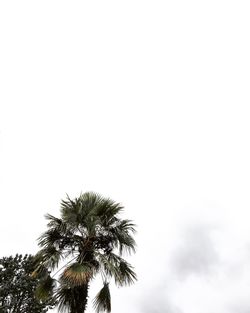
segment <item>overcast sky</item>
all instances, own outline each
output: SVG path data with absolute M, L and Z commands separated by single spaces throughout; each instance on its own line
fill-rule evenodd
M 249 228 L 250 190 L 250 108 L 249 104 L 250 68 L 250 1 L 233 0 L 137 1 L 63 1 L 14 1 L 2 0 L 0 4 L 0 191 L 1 216 L 0 223 L 1 257 L 17 253 L 35 253 L 37 249 L 36 239 L 45 229 L 44 213 L 59 214 L 60 201 L 68 193 L 72 198 L 85 191 L 96 191 L 125 205 L 124 216 L 134 220 L 138 226 L 138 253 L 129 260 L 135 265 L 139 280 L 133 287 L 120 289 L 112 288 L 113 313 L 250 313 L 250 232 Z M 91 303 L 88 312 L 92 312 Z

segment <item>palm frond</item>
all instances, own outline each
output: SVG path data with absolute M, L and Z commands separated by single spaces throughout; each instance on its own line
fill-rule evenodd
M 54 225 L 54 220 L 53 223 L 54 226 L 51 225 L 51 228 L 46 231 L 38 238 L 38 242 L 39 246 L 43 248 L 42 250 L 53 250 L 61 251 L 64 249 L 72 249 L 73 251 L 75 241 L 74 234 L 71 229 L 67 228 L 67 226 L 63 225 L 66 223 L 59 224 L 59 226 L 58 227 Z
M 121 212 L 123 210 L 123 206 L 119 203 L 117 203 L 111 199 L 109 198 L 100 198 L 98 205 L 96 205 L 92 213 L 99 217 L 104 225 L 109 223 L 112 218 L 117 216 L 117 214 Z
M 43 266 L 52 270 L 53 270 L 58 267 L 59 261 L 60 263 L 61 258 L 63 258 L 63 252 L 56 248 L 52 246 L 40 250 L 35 257 L 35 259 L 37 264 L 37 268 L 42 265 Z
M 132 266 L 122 258 L 114 253 L 110 253 L 109 255 L 99 254 L 98 253 L 99 263 L 101 264 L 104 274 L 109 278 L 114 278 L 115 282 L 118 286 L 130 285 L 134 283 L 137 278 Z
M 55 217 L 54 216 L 50 214 L 46 214 L 45 217 L 49 222 L 48 221 L 47 227 L 51 229 L 56 229 L 61 233 L 65 233 L 67 231 L 68 225 L 65 223 L 64 223 L 62 219 Z
M 75 287 L 70 287 L 66 285 L 61 285 L 57 291 L 56 295 L 55 297 L 58 302 L 58 312 L 65 313 L 70 313 L 85 312 L 86 307 L 88 298 L 88 284 L 84 285 L 83 285 Z
M 75 262 L 65 269 L 60 278 L 63 282 L 72 287 L 79 286 L 83 285 L 88 283 L 91 278 L 93 277 L 93 268 L 92 268 L 87 264 L 81 264 L 77 262 Z
M 34 269 L 32 273 L 30 274 L 32 278 L 39 278 L 44 277 L 48 274 L 48 270 L 42 263 L 38 262 L 36 263 L 34 263 Z
M 109 238 L 111 243 L 114 248 L 118 248 L 121 255 L 125 252 L 126 252 L 130 254 L 135 252 L 136 247 L 136 243 L 131 233 L 135 233 L 136 232 L 135 228 L 135 224 L 134 224 L 129 220 L 119 220 L 116 224 L 108 229 Z
M 75 222 L 82 222 L 81 218 L 86 218 L 90 215 L 95 216 L 100 218 L 104 221 L 111 220 L 113 224 L 117 220 L 115 216 L 121 211 L 123 210 L 123 206 L 119 203 L 116 202 L 109 198 L 102 197 L 100 194 L 93 192 L 85 192 L 78 197 L 73 200 L 67 195 L 66 200 L 61 200 L 61 208 L 62 220 L 58 219 L 57 221 L 52 215 L 47 215 L 47 219 L 51 219 L 51 217 L 53 221 L 59 223 L 60 221 Z
M 119 226 L 120 231 L 125 232 L 129 232 L 136 233 L 136 229 L 135 228 L 136 226 L 132 221 L 127 219 L 122 219 L 124 220 L 120 220 L 117 226 L 118 228 Z
M 56 285 L 54 278 L 53 280 L 48 274 L 47 276 L 43 278 L 40 280 L 35 292 L 35 294 L 38 299 L 43 301 L 49 298 L 53 293 L 53 291 Z
M 115 262 L 110 260 L 106 255 L 100 253 L 96 253 L 96 257 L 97 257 L 99 262 L 102 274 L 105 277 L 111 278 L 116 276 L 118 275 L 117 270 L 117 265 L 119 261 Z
M 125 253 L 123 252 L 127 252 L 128 254 L 135 253 L 136 249 L 136 243 L 133 237 L 129 234 L 124 233 L 120 232 L 115 232 L 117 233 L 113 233 L 113 237 L 112 242 L 113 247 L 118 249 L 119 250 L 119 254 L 122 255 Z
M 125 285 L 129 285 L 133 284 L 136 279 L 137 281 L 137 277 L 134 271 L 133 272 L 133 267 L 128 263 L 125 261 L 121 261 L 119 265 L 119 274 L 120 278 L 118 284 L 121 286 Z
M 103 200 L 103 198 L 100 194 L 93 192 L 86 192 L 82 194 L 81 194 L 79 198 L 79 199 L 81 203 L 83 208 L 85 209 L 85 213 L 89 214 L 93 212 L 97 207 L 99 207 Z
M 94 306 L 95 310 L 96 308 L 97 313 L 104 312 L 111 312 L 111 299 L 109 287 L 109 283 L 105 282 L 104 281 L 104 285 L 102 288 L 96 296 L 93 302 Z
M 59 245 L 61 240 L 63 239 L 63 235 L 60 233 L 58 229 L 53 228 L 51 229 L 50 229 L 45 232 L 38 238 L 38 242 L 39 246 L 43 247 L 47 247 L 49 246 L 58 244 Z
M 67 224 L 73 226 L 71 227 L 75 227 L 80 223 L 81 217 L 80 219 L 81 208 L 81 204 L 79 200 L 80 199 L 71 200 L 68 195 L 66 200 L 62 200 L 61 205 L 62 220 Z

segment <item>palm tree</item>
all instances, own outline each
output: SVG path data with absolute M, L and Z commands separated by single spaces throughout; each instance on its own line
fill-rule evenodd
M 93 301 L 94 306 L 97 312 L 105 311 L 110 313 L 111 309 L 111 300 L 109 286 L 110 279 L 113 278 L 117 286 L 131 285 L 136 279 L 136 275 L 132 267 L 123 257 L 125 253 L 135 252 L 135 241 L 132 234 L 135 233 L 135 225 L 129 220 L 120 218 L 119 213 L 124 209 L 121 205 L 108 198 L 104 198 L 98 194 L 91 192 L 87 192 L 72 200 L 67 195 L 67 199 L 61 202 L 61 218 L 57 218 L 49 214 L 45 215 L 48 221 L 48 229 L 38 238 L 41 249 L 36 256 L 36 262 L 37 266 L 33 276 L 43 273 L 48 273 L 49 270 L 50 275 L 46 274 L 40 282 L 37 292 L 38 297 L 44 299 L 54 293 L 56 299 L 58 303 L 59 312 L 81 313 L 85 312 L 88 298 L 88 289 L 91 282 L 97 274 L 101 275 L 103 282 L 103 286 Z

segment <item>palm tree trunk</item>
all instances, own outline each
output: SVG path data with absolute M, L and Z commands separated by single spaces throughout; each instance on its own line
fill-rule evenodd
M 72 288 L 72 299 L 71 297 L 72 302 L 70 304 L 70 312 L 73 313 L 84 313 L 86 309 L 87 306 L 88 296 L 89 283 L 86 283 L 86 284 Z

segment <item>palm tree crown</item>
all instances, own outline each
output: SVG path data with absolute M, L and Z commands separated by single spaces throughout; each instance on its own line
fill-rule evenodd
M 37 295 L 42 299 L 47 297 L 54 292 L 58 305 L 59 312 L 81 313 L 85 312 L 88 296 L 88 291 L 89 285 L 92 280 L 97 274 L 101 274 L 103 281 L 103 287 L 97 295 L 93 303 L 97 312 L 105 311 L 110 313 L 111 307 L 109 284 L 111 277 L 118 286 L 131 285 L 136 279 L 136 275 L 131 265 L 123 258 L 124 252 L 135 252 L 135 248 L 136 244 L 132 235 L 135 231 L 135 225 L 129 220 L 119 218 L 119 214 L 123 208 L 121 205 L 108 198 L 104 198 L 98 194 L 91 192 L 87 192 L 72 200 L 67 195 L 67 199 L 61 202 L 61 218 L 57 218 L 49 214 L 45 215 L 48 220 L 48 229 L 39 237 L 39 245 L 41 249 L 36 256 L 37 267 L 33 275 L 52 272 L 53 276 L 47 274 L 41 279 L 40 284 L 37 290 Z M 57 279 L 53 278 L 59 276 Z

